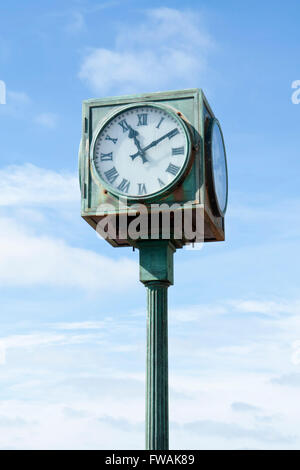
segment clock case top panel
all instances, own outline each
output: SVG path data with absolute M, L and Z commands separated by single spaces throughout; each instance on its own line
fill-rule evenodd
M 119 203 L 118 198 L 111 195 L 101 183 L 101 181 L 92 177 L 91 164 L 91 144 L 95 133 L 101 121 L 105 119 L 107 115 L 126 105 L 145 103 L 154 103 L 171 107 L 182 114 L 182 118 L 188 122 L 192 138 L 192 147 L 191 164 L 188 171 L 182 180 L 166 194 L 141 203 L 147 204 L 154 203 L 180 204 L 192 208 L 202 206 L 204 211 L 205 219 L 205 241 L 224 240 L 224 221 L 222 217 L 216 217 L 211 210 L 207 188 L 205 164 L 205 130 L 210 120 L 215 117 L 201 89 L 188 89 L 175 91 L 151 93 L 96 99 L 83 100 L 82 117 L 83 124 L 82 137 L 79 155 L 80 182 L 82 198 L 81 212 L 84 219 L 95 228 L 98 220 L 97 215 L 97 208 L 106 204 L 116 208 L 111 213 L 119 214 Z M 130 209 L 130 200 L 127 205 Z

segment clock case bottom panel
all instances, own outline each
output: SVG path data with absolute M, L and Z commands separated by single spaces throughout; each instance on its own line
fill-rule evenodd
M 222 218 L 220 227 L 217 226 L 214 219 L 210 213 L 204 209 L 203 205 L 199 205 L 189 209 L 184 209 L 181 216 L 185 217 L 188 211 L 192 221 L 192 229 L 195 233 L 197 229 L 197 235 L 192 238 L 188 238 L 184 235 L 179 238 L 172 237 L 176 230 L 176 220 L 184 221 L 183 217 L 177 220 L 173 213 L 170 214 L 170 235 L 167 239 L 163 234 L 161 228 L 161 224 L 158 225 L 159 228 L 151 223 L 151 213 L 149 210 L 148 215 L 141 216 L 147 218 L 148 231 L 144 233 L 142 238 L 132 239 L 128 236 L 127 231 L 119 230 L 122 223 L 120 219 L 127 216 L 127 227 L 140 214 L 131 215 L 129 212 L 121 214 L 105 215 L 81 216 L 96 230 L 99 222 L 106 220 L 110 225 L 115 227 L 116 236 L 107 236 L 106 241 L 115 247 L 136 247 L 138 242 L 142 239 L 153 239 L 153 233 L 155 233 L 154 240 L 169 239 L 173 243 L 176 248 L 180 248 L 186 245 L 194 243 L 209 242 L 224 241 L 225 238 L 224 233 L 223 219 Z M 198 229 L 196 222 L 196 211 L 198 211 Z

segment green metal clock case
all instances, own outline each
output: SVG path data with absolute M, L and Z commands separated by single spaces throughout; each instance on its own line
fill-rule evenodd
M 119 200 L 102 185 L 100 180 L 96 181 L 92 174 L 92 142 L 101 122 L 105 121 L 107 117 L 121 107 L 142 103 L 150 103 L 173 108 L 190 129 L 192 140 L 192 150 L 190 164 L 184 177 L 167 193 L 160 194 L 152 199 L 151 203 L 171 205 L 175 203 L 180 204 L 186 210 L 198 209 L 203 211 L 204 225 L 204 241 L 219 241 L 224 240 L 224 218 L 215 216 L 211 207 L 210 198 L 206 180 L 205 159 L 205 133 L 210 121 L 214 119 L 214 115 L 201 89 L 188 89 L 175 91 L 140 94 L 87 100 L 83 102 L 82 116 L 83 122 L 82 137 L 79 154 L 79 164 L 81 195 L 81 215 L 95 229 L 100 219 L 99 212 L 99 207 L 108 204 L 116 209 L 108 213 L 119 214 Z M 133 244 L 128 240 L 108 240 L 114 246 L 128 246 Z M 130 202 L 129 200 L 127 212 L 130 216 Z M 183 240 L 181 246 L 188 242 Z M 146 205 L 148 201 L 140 201 Z

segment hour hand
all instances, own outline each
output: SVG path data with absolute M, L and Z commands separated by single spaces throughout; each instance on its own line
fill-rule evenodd
M 145 151 L 141 149 L 140 143 L 137 138 L 137 134 L 138 135 L 140 134 L 130 126 L 128 124 L 129 132 L 128 137 L 132 139 L 133 139 L 135 144 L 138 149 L 138 152 L 134 155 L 130 155 L 133 161 L 137 156 L 141 156 L 143 161 L 143 163 L 147 162 L 148 160 L 145 155 Z
M 140 134 L 130 126 L 128 124 L 129 132 L 128 137 L 131 138 L 136 138 L 137 134 L 138 135 Z
M 132 155 L 130 155 L 133 161 L 137 156 L 141 156 L 143 163 L 147 162 L 148 160 L 146 156 L 145 155 L 145 150 L 142 149 L 139 142 L 136 138 L 137 137 L 133 137 L 134 139 L 135 145 L 137 146 L 138 150 L 138 152 L 136 154 Z

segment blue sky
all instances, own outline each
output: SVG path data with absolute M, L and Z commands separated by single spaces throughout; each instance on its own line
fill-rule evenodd
M 299 261 L 299 145 L 300 105 L 292 104 L 292 83 L 300 78 L 299 25 L 300 2 L 288 2 L 230 1 L 103 1 L 10 1 L 0 8 L 0 79 L 6 83 L 6 104 L 0 104 L 0 325 L 0 448 L 49 449 L 119 449 L 144 447 L 145 313 L 145 290 L 138 280 L 138 254 L 128 249 L 114 249 L 99 238 L 81 218 L 76 159 L 81 133 L 81 100 L 132 93 L 202 87 L 223 128 L 228 157 L 230 194 L 226 223 L 226 242 L 206 245 L 202 250 L 181 250 L 175 254 L 175 286 L 169 289 L 170 393 L 170 447 L 180 449 L 299 449 L 300 328 Z

